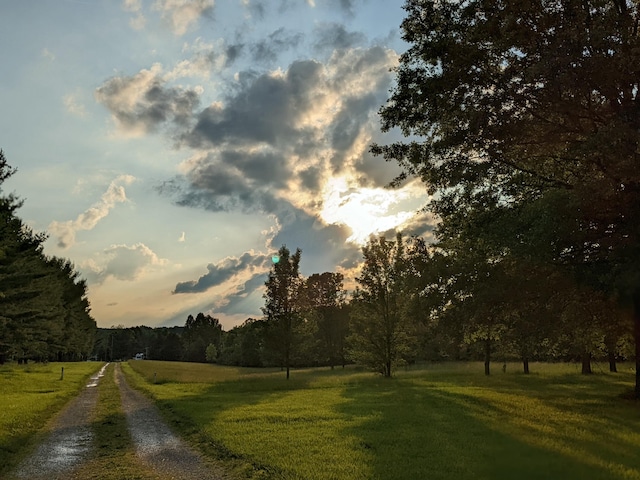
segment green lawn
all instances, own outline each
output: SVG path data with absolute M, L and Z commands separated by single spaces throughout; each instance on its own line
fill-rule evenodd
M 46 422 L 86 385 L 88 377 L 99 370 L 103 364 L 96 362 L 75 362 L 73 363 L 58 363 L 21 365 L 13 364 L 0 366 L 0 473 L 7 471 L 16 464 L 33 443 L 36 436 L 45 426 Z M 64 367 L 64 379 L 60 378 Z
M 582 376 L 575 365 L 532 365 L 532 375 L 522 375 L 515 364 L 486 378 L 480 364 L 443 364 L 403 371 L 390 380 L 352 369 L 331 371 L 327 369 L 294 371 L 288 383 L 281 373 L 194 364 L 133 361 L 126 370 L 136 384 L 150 394 L 179 429 L 209 455 L 222 458 L 242 459 L 252 464 L 254 476 L 287 479 L 541 479 L 640 479 L 640 403 L 622 399 L 618 395 L 631 387 L 635 372 L 623 365 L 619 374 L 599 372 L 589 377 Z

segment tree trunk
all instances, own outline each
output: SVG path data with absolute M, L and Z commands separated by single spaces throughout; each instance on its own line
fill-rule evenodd
M 637 292 L 634 297 L 634 329 L 635 351 L 636 372 L 635 393 L 635 398 L 640 400 L 640 292 Z
M 528 374 L 530 373 L 529 368 L 529 360 L 527 357 L 523 357 L 522 362 L 523 360 L 523 368 L 524 374 Z
M 608 354 L 609 368 L 610 372 L 614 372 L 615 373 L 617 372 L 616 357 L 615 353 L 609 350 Z
M 485 375 L 490 375 L 490 370 L 491 348 L 491 341 L 488 337 L 485 341 L 485 350 L 484 365 Z
M 587 375 L 592 373 L 591 364 L 591 352 L 583 352 L 581 356 L 582 368 L 582 374 Z

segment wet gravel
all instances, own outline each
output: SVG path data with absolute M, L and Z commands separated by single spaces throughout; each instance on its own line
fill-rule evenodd
M 100 371 L 90 379 L 86 387 L 79 396 L 67 405 L 56 419 L 49 435 L 39 446 L 18 468 L 15 473 L 14 478 L 36 480 L 44 479 L 51 480 L 68 478 L 68 472 L 85 460 L 93 446 L 93 436 L 90 427 L 91 415 L 97 403 L 98 395 L 97 385 L 105 370 L 106 364 Z
M 222 472 L 204 464 L 202 458 L 173 433 L 161 417 L 157 409 L 150 400 L 139 392 L 129 387 L 121 371 L 120 366 L 116 364 L 115 375 L 115 380 L 120 389 L 123 408 L 127 419 L 128 428 L 138 456 L 143 462 L 173 479 L 188 480 L 223 480 L 225 477 Z
M 223 480 L 227 478 L 222 471 L 213 466 L 207 465 L 201 457 L 173 433 L 151 401 L 139 392 L 129 387 L 118 363 L 114 368 L 115 381 L 120 390 L 122 404 L 127 420 L 128 429 L 138 457 L 147 466 L 161 474 L 163 478 L 179 480 Z M 98 383 L 107 365 L 97 374 L 92 377 L 81 394 L 68 404 L 56 418 L 52 426 L 50 434 L 9 478 L 19 480 L 60 480 L 72 478 L 74 469 L 86 460 L 94 447 L 93 436 L 90 425 L 92 416 L 98 400 Z

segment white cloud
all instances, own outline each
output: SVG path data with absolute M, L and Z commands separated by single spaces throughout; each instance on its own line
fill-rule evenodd
M 129 23 L 132 29 L 137 30 L 141 30 L 145 27 L 146 23 L 146 19 L 142 12 L 142 4 L 141 0 L 123 0 L 123 10 L 136 14 L 130 19 Z
M 137 243 L 131 246 L 125 245 L 113 245 L 105 250 L 95 259 L 90 259 L 81 265 L 82 270 L 87 274 L 88 280 L 92 283 L 101 283 L 110 277 L 124 281 L 133 281 L 139 279 L 146 272 L 155 267 L 160 267 L 168 264 L 168 260 L 161 258 L 147 246 L 142 243 Z
M 68 112 L 74 115 L 81 117 L 86 117 L 86 110 L 84 106 L 78 99 L 77 94 L 73 93 L 66 95 L 63 99 L 64 105 Z
M 225 52 L 225 47 L 224 40 L 220 39 L 214 43 L 208 43 L 198 38 L 191 44 L 186 43 L 183 47 L 183 53 L 187 53 L 191 54 L 191 58 L 178 62 L 174 68 L 162 77 L 168 81 L 188 77 L 200 77 L 209 80 L 212 70 L 217 71 L 222 69 L 227 61 L 227 56 Z
M 107 216 L 117 203 L 125 202 L 127 199 L 124 185 L 129 185 L 136 179 L 132 176 L 128 175 L 121 175 L 112 181 L 107 190 L 95 204 L 79 215 L 76 219 L 62 222 L 54 221 L 49 225 L 48 230 L 57 238 L 59 247 L 65 249 L 69 248 L 76 243 L 76 233 L 79 231 L 86 231 L 91 230 L 97 225 L 99 221 Z
M 178 36 L 184 35 L 191 26 L 198 21 L 201 16 L 211 11 L 214 6 L 214 0 L 157 0 L 153 7 L 162 12 L 162 17 L 169 25 L 174 34 Z
M 131 77 L 126 76 L 114 77 L 107 81 L 95 91 L 95 99 L 109 110 L 119 132 L 130 137 L 140 136 L 154 131 L 167 122 L 172 122 L 177 125 L 184 125 L 190 121 L 194 108 L 198 105 L 200 96 L 203 92 L 202 87 L 187 88 L 166 86 L 162 65 L 156 62 L 150 69 L 143 69 L 135 75 Z

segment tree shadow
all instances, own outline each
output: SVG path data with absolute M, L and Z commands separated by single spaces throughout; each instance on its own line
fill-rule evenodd
M 580 410 L 576 413 L 576 403 L 567 402 L 567 391 L 561 378 L 554 378 L 550 386 L 542 378 L 533 380 L 538 386 L 529 387 L 508 382 L 488 388 L 441 383 L 421 384 L 410 379 L 376 382 L 347 389 L 345 395 L 349 400 L 340 407 L 346 416 L 363 420 L 343 434 L 359 436 L 361 448 L 366 451 L 373 472 L 371 478 L 385 479 L 507 479 L 574 478 L 607 479 L 640 477 L 640 462 L 638 458 L 640 420 L 637 409 L 612 406 L 611 412 L 602 418 L 597 417 L 613 402 L 611 398 L 597 389 L 597 381 L 583 389 Z M 546 417 L 540 422 L 540 408 Z

